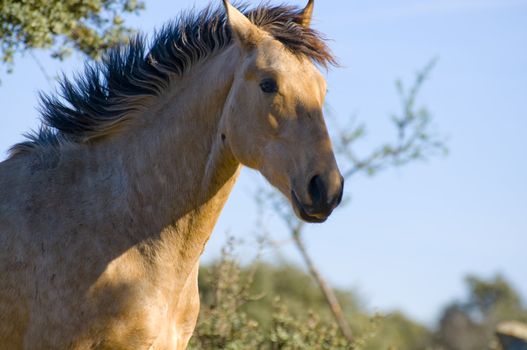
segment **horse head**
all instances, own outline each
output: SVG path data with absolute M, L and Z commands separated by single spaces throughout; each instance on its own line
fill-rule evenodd
M 313 6 L 311 0 L 292 26 L 299 26 L 298 37 L 282 38 L 278 40 L 264 28 L 256 26 L 242 13 L 225 1 L 228 23 L 241 56 L 241 64 L 235 75 L 223 112 L 222 138 L 239 162 L 258 171 L 288 198 L 297 216 L 307 222 L 324 222 L 341 200 L 344 181 L 337 165 L 323 115 L 323 106 L 326 93 L 326 81 L 310 57 L 291 51 L 284 45 L 284 41 L 302 40 L 311 32 L 309 28 Z

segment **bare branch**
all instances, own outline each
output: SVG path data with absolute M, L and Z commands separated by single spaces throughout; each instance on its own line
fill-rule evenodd
M 365 135 L 365 130 L 362 125 L 345 128 L 337 128 L 335 150 L 338 156 L 351 166 L 343 172 L 343 176 L 347 179 L 358 173 L 363 172 L 372 175 L 387 168 L 401 166 L 415 160 L 424 160 L 439 154 L 445 154 L 447 150 L 443 139 L 433 131 L 432 119 L 427 109 L 423 107 L 416 108 L 417 98 L 424 84 L 438 60 L 434 59 L 418 72 L 410 89 L 406 90 L 403 84 L 400 80 L 396 82 L 396 87 L 402 107 L 401 114 L 392 116 L 391 120 L 394 125 L 396 133 L 396 140 L 385 143 L 377 147 L 368 155 L 360 157 L 353 152 L 352 148 L 353 144 Z
M 294 242 L 300 253 L 310 273 L 319 286 L 343 336 L 352 344 L 354 340 L 353 335 L 347 319 L 346 319 L 341 306 L 333 290 L 329 286 L 319 271 L 314 262 L 308 253 L 301 237 L 302 227 L 303 227 L 300 222 L 296 229 L 291 232 Z

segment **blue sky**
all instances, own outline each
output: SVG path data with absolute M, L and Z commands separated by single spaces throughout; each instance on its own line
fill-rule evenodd
M 323 273 L 336 285 L 359 290 L 369 308 L 380 310 L 402 309 L 416 319 L 431 323 L 444 303 L 463 296 L 463 277 L 470 272 L 487 277 L 500 271 L 527 297 L 527 0 L 436 0 L 318 1 L 315 5 L 314 26 L 331 39 L 330 44 L 343 66 L 327 71 L 329 89 L 328 100 L 335 115 L 343 122 L 354 114 L 368 126 L 367 139 L 357 146 L 357 151 L 366 150 L 390 136 L 389 115 L 399 107 L 394 87 L 395 78 L 411 81 L 415 71 L 436 56 L 440 59 L 422 93 L 420 101 L 432 112 L 438 130 L 448 137 L 449 156 L 386 172 L 372 179 L 360 177 L 347 184 L 346 192 L 353 198 L 347 207 L 334 213 L 326 224 L 309 226 L 304 239 Z M 27 55 L 17 60 L 14 74 L 1 76 L 0 103 L 3 109 L 0 121 L 0 160 L 12 144 L 21 140 L 21 134 L 38 125 L 37 91 L 53 89 L 31 57 Z M 247 259 L 254 255 L 255 207 L 252 203 L 253 189 L 263 183 L 260 175 L 245 169 L 221 217 L 205 253 L 204 261 L 217 257 L 228 232 L 247 241 L 239 250 L 240 258 Z M 148 32 L 192 5 L 193 1 L 146 1 L 147 9 L 139 18 L 131 18 L 129 23 Z M 36 52 L 49 75 L 78 71 L 82 65 L 78 56 L 62 64 L 48 59 L 45 53 Z M 271 260 L 284 258 L 301 262 L 291 244 L 280 245 L 280 255 L 266 250 L 266 257 Z M 287 234 L 272 215 L 268 219 L 271 235 L 274 240 L 287 242 Z M 202 8 L 207 1 L 195 1 L 195 7 Z M 300 5 L 304 3 L 296 0 L 290 2 Z

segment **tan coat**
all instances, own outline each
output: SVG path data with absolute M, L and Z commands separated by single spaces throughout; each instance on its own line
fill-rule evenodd
M 66 142 L 57 147 L 47 147 L 14 156 L 0 164 L 0 349 L 184 349 L 194 329 L 199 309 L 197 278 L 199 258 L 236 179 L 241 164 L 255 168 L 290 199 L 297 214 L 307 221 L 323 221 L 338 203 L 342 185 L 322 116 L 325 82 L 308 58 L 295 55 L 284 48 L 282 44 L 252 24 L 228 3 L 229 22 L 236 39 L 234 43 L 196 64 L 185 74 L 172 80 L 168 91 L 157 97 L 146 97 L 140 102 L 146 107 L 134 113 L 121 128 L 94 143 Z M 278 85 L 279 92 L 263 92 L 261 81 L 272 77 Z

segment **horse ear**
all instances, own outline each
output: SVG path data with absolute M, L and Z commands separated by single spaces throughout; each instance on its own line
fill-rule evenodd
M 312 16 L 314 5 L 314 0 L 308 0 L 308 2 L 301 14 L 301 24 L 305 27 L 310 27 Z
M 246 16 L 233 6 L 229 2 L 228 0 L 222 0 L 227 14 L 227 22 L 231 29 L 234 37 L 238 40 L 242 47 L 249 49 L 254 47 L 263 35 L 260 29 L 249 20 Z

